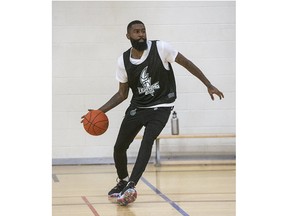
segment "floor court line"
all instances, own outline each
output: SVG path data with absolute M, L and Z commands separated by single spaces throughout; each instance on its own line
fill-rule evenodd
M 175 209 L 184 216 L 189 216 L 189 214 L 187 213 L 180 207 L 174 202 L 165 195 L 149 182 L 143 177 L 141 177 L 141 180 L 157 194 L 167 202 Z
M 95 216 L 100 216 L 96 210 L 93 206 L 88 200 L 85 196 L 80 197 L 83 199 L 86 204 L 90 209 L 94 215 Z
M 52 178 L 54 182 L 59 182 L 59 180 L 56 174 L 52 174 Z

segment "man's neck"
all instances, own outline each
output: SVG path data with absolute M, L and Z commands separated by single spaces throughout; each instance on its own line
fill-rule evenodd
M 144 52 L 144 50 L 142 51 L 136 50 L 136 49 L 132 47 L 131 53 L 131 57 L 135 59 L 140 59 L 142 56 Z

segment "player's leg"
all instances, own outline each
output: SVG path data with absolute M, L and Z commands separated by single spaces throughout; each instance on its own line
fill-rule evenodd
M 111 197 L 119 196 L 118 195 L 128 183 L 128 179 L 127 158 L 127 150 L 134 139 L 143 126 L 136 115 L 136 110 L 129 107 L 126 112 L 120 128 L 116 142 L 114 148 L 114 153 L 113 153 L 115 165 L 116 168 L 119 181 L 115 187 L 111 189 L 107 194 Z
M 138 154 L 137 159 L 131 174 L 129 181 L 133 181 L 136 185 L 141 177 L 148 163 L 151 156 L 152 149 L 154 142 L 154 141 L 159 135 L 167 123 L 168 120 L 171 112 L 171 107 L 166 107 L 168 108 L 158 108 L 155 110 L 151 110 L 152 113 L 148 114 L 146 118 L 144 135 L 141 144 Z

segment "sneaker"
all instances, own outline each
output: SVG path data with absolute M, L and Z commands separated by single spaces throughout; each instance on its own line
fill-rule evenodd
M 135 201 L 137 197 L 137 191 L 135 189 L 135 183 L 131 181 L 127 183 L 127 185 L 122 191 L 117 198 L 117 203 L 120 205 L 125 206 Z
M 112 188 L 108 194 L 108 197 L 118 197 L 122 190 L 124 189 L 128 182 L 124 180 L 120 180 L 114 188 Z

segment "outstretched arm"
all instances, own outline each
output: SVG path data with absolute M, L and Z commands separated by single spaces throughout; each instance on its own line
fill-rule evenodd
M 220 99 L 224 98 L 224 97 L 223 93 L 219 91 L 216 87 L 214 87 L 202 72 L 200 69 L 189 60 L 180 53 L 178 53 L 175 60 L 176 62 L 185 68 L 192 74 L 202 81 L 203 83 L 207 88 L 208 92 L 211 97 L 212 100 L 214 100 L 214 98 L 213 94 L 214 94 L 218 95 Z

